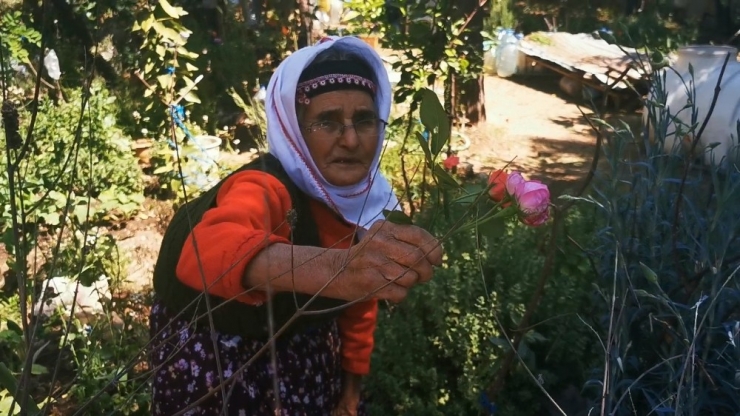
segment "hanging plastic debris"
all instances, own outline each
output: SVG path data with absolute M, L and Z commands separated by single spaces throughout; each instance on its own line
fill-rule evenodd
M 53 49 L 49 49 L 46 54 L 43 61 L 47 72 L 48 76 L 57 82 L 61 76 L 61 72 L 58 57 Z

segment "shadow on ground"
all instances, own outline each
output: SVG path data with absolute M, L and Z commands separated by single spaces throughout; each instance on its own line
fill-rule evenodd
M 565 193 L 571 194 L 580 188 L 587 175 L 595 155 L 595 137 L 592 143 L 586 143 L 581 140 L 557 140 L 542 138 L 532 138 L 531 143 L 534 151 L 537 155 L 537 166 L 530 170 L 530 178 L 539 180 L 548 185 L 554 198 Z

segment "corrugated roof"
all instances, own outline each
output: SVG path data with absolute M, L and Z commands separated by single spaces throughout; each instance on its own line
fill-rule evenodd
M 575 34 L 560 32 L 537 32 L 529 35 L 520 41 L 519 50 L 524 54 L 547 61 L 586 79 L 594 79 L 606 85 L 611 85 L 627 69 L 626 77 L 634 81 L 643 79 L 649 67 L 647 55 L 638 53 L 635 49 L 622 47 L 610 44 L 603 40 L 586 33 Z M 613 87 L 617 89 L 628 88 L 627 83 L 619 82 Z

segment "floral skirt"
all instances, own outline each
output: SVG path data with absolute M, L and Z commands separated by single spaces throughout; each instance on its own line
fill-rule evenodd
M 207 325 L 200 324 L 194 329 L 190 321 L 180 318 L 174 319 L 161 303 L 155 303 L 151 311 L 150 322 L 152 344 L 150 358 L 153 371 L 152 415 L 170 416 L 188 407 L 187 415 L 283 415 L 288 416 L 317 415 L 329 415 L 337 404 L 341 393 L 341 366 L 340 341 L 336 321 L 277 341 L 274 355 L 267 349 L 240 373 L 238 371 L 265 345 L 265 341 L 245 339 L 241 337 L 217 333 L 215 338 L 216 348 Z M 223 390 L 217 386 L 236 373 L 234 381 L 223 383 Z M 217 357 L 222 373 L 218 372 Z M 204 396 L 211 394 L 207 399 L 200 401 Z

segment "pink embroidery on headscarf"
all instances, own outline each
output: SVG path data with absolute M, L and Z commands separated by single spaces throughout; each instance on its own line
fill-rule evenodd
M 326 37 L 322 38 L 319 42 L 319 44 L 327 42 L 334 40 L 333 39 L 329 37 Z
M 307 95 L 312 91 L 320 88 L 326 86 L 327 82 L 330 84 L 341 83 L 360 85 L 370 90 L 374 95 L 377 91 L 377 87 L 371 80 L 357 75 L 349 74 L 327 74 L 298 84 L 297 88 L 296 97 L 297 103 L 307 105 L 311 102 Z

